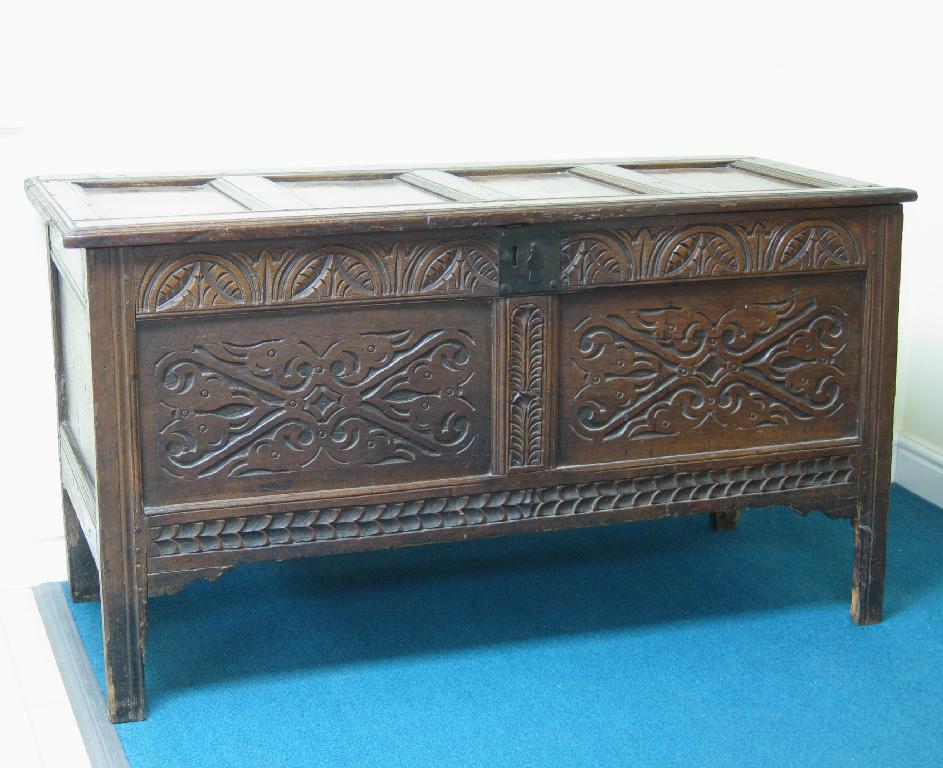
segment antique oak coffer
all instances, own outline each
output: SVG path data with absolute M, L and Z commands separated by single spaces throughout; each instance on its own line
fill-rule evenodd
M 856 535 L 850 611 L 858 624 L 881 620 L 893 405 L 902 204 L 916 194 L 753 158 L 720 157 L 438 168 L 140 177 L 37 178 L 27 181 L 28 194 L 47 222 L 58 388 L 60 457 L 71 591 L 76 600 L 101 599 L 109 710 L 116 722 L 145 717 L 144 643 L 147 596 L 175 592 L 195 578 L 212 579 L 240 563 L 692 514 L 709 514 L 716 529 L 734 528 L 741 508 L 777 504 L 851 520 Z

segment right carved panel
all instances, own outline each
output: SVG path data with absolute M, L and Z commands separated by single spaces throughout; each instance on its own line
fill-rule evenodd
M 671 287 L 617 288 L 568 296 L 561 301 L 561 363 L 559 464 L 595 463 L 857 435 L 862 279 L 860 273 L 807 279 L 747 280 Z

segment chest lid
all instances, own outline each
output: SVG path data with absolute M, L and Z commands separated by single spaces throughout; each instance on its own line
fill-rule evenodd
M 27 192 L 35 206 L 59 228 L 66 247 L 110 246 L 443 228 L 567 222 L 662 214 L 887 204 L 914 200 L 917 194 L 907 189 L 885 187 L 762 159 L 729 156 L 725 157 L 616 160 L 413 168 L 220 173 L 183 176 L 121 176 L 37 177 L 26 180 Z

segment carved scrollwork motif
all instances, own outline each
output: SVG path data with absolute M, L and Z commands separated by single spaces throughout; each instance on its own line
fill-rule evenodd
M 756 429 L 833 415 L 844 407 L 845 351 L 847 344 L 846 311 L 835 305 L 820 306 L 815 298 L 799 301 L 795 295 L 781 301 L 734 306 L 715 319 L 692 307 L 631 309 L 619 314 L 588 315 L 575 329 L 579 339 L 578 353 L 570 360 L 582 382 L 572 401 L 576 417 L 570 427 L 577 436 L 592 442 L 686 434 L 711 422 L 733 429 Z
M 621 480 L 550 486 L 532 489 L 429 498 L 414 501 L 332 507 L 296 512 L 209 520 L 156 526 L 150 530 L 153 555 L 162 556 L 297 544 L 321 541 L 391 535 L 432 529 L 490 525 L 536 517 L 561 517 L 684 502 L 727 498 L 734 499 L 785 490 L 822 487 L 853 483 L 856 474 L 853 456 L 847 453 L 822 458 L 741 465 L 732 467 L 650 475 Z M 848 513 L 843 507 L 828 511 L 835 516 Z
M 621 228 L 573 231 L 564 238 L 561 276 L 565 285 L 580 286 L 682 277 L 696 277 L 771 272 L 786 272 L 859 266 L 865 262 L 861 232 L 855 223 L 836 220 L 801 220 L 782 224 L 755 222 L 740 224 L 701 224 L 678 227 L 641 227 L 637 229 Z
M 310 248 L 267 249 L 210 254 L 199 253 L 144 262 L 138 306 L 142 314 L 245 305 L 276 305 L 290 303 L 323 303 L 387 296 L 446 295 L 493 296 L 497 289 L 497 255 L 495 241 L 482 237 L 381 241 L 354 243 L 323 243 Z
M 542 310 L 534 304 L 517 305 L 511 312 L 509 323 L 509 424 L 508 463 L 509 467 L 539 466 L 543 460 L 544 428 L 543 398 L 544 394 L 544 343 L 545 323 Z
M 165 418 L 159 429 L 158 454 L 163 471 L 185 480 L 214 476 L 237 477 L 295 471 L 326 462 L 336 465 L 409 463 L 421 457 L 458 457 L 468 450 L 476 439 L 479 414 L 464 392 L 480 364 L 476 340 L 458 328 L 419 332 L 407 331 L 365 333 L 319 342 L 284 338 L 248 343 L 210 343 L 167 354 L 157 364 L 153 377 Z

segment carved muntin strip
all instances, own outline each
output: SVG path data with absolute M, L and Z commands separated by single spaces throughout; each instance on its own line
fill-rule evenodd
M 492 326 L 493 338 L 492 361 L 494 373 L 491 395 L 492 421 L 492 473 L 499 476 L 506 475 L 508 470 L 508 455 L 507 451 L 508 433 L 507 423 L 508 405 L 508 300 L 498 299 L 492 302 Z
M 507 462 L 509 470 L 531 469 L 546 466 L 546 438 L 549 428 L 546 409 L 547 391 L 547 375 L 548 325 L 546 296 L 508 302 L 507 335 L 508 404 L 507 409 Z

